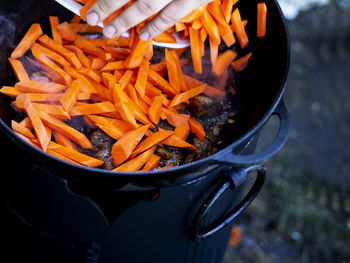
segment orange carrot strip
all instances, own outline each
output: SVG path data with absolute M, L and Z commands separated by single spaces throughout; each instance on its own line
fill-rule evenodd
M 36 52 L 42 54 L 46 56 L 55 62 L 63 66 L 70 66 L 70 64 L 67 60 L 57 53 L 37 43 L 34 43 L 31 49 L 33 51 L 31 52 Z
M 32 24 L 31 26 L 24 36 L 20 42 L 14 50 L 11 55 L 11 58 L 15 59 L 18 58 L 22 57 L 26 51 L 30 49 L 31 47 L 35 42 L 43 33 L 40 25 L 38 24 Z
M 204 10 L 206 10 L 207 6 L 208 5 L 205 5 L 199 8 L 194 10 L 186 16 L 180 20 L 180 22 L 185 23 L 190 23 L 197 19 L 198 18 L 203 14 Z
M 87 68 L 91 67 L 91 62 L 90 60 L 80 48 L 75 45 L 66 45 L 63 47 L 71 51 L 75 52 L 75 53 L 77 56 L 82 65 Z
M 165 58 L 167 71 L 168 75 L 169 83 L 177 92 L 180 92 L 181 88 L 181 82 L 180 84 L 179 74 L 176 63 L 175 59 L 167 48 L 165 50 Z
M 108 46 L 102 46 L 102 47 L 104 50 L 112 55 L 112 57 L 118 59 L 118 60 L 123 59 L 123 60 L 127 58 L 130 53 L 130 49 L 128 48 L 124 48 Z
M 161 112 L 163 100 L 163 96 L 157 96 L 155 97 L 154 97 L 153 101 L 148 111 L 148 115 L 150 119 L 154 124 L 158 124 L 158 123 L 160 119 Z
M 112 57 L 111 53 L 106 52 L 105 50 L 99 47 L 91 46 L 85 46 L 81 48 L 84 52 L 96 57 L 98 57 L 106 61 L 108 61 L 112 59 Z
M 138 126 L 137 121 L 136 123 L 135 115 L 130 106 L 130 105 L 123 101 L 121 101 L 115 105 L 117 109 L 123 120 L 127 121 L 129 123 L 135 128 L 139 127 Z
M 124 90 L 129 84 L 133 75 L 133 71 L 131 70 L 127 70 L 119 81 L 120 86 L 121 84 L 121 89 L 123 89 Z
M 102 28 L 98 26 L 91 26 L 87 24 L 77 23 L 70 23 L 71 29 L 80 34 L 93 33 L 100 33 L 102 32 Z
M 104 162 L 102 161 L 76 151 L 62 145 L 55 143 L 51 141 L 49 144 L 48 148 L 53 151 L 62 155 L 79 163 L 86 166 L 91 167 L 96 167 L 101 166 Z
M 100 124 L 96 124 L 97 128 L 98 127 L 104 132 L 111 137 L 116 140 L 118 140 L 126 133 L 119 129 L 117 129 L 113 126 L 111 126 Z
M 149 67 L 148 76 L 149 81 L 155 85 L 170 97 L 174 97 L 177 93 L 175 89 L 162 77 L 155 71 L 150 68 Z
M 93 84 L 83 75 L 80 75 L 78 79 L 76 80 L 79 82 L 80 86 L 80 91 L 90 93 L 97 93 L 97 91 Z
M 43 93 L 56 93 L 61 91 L 65 89 L 67 87 L 66 86 L 52 82 L 44 82 L 28 80 L 26 81 L 22 81 L 15 84 L 15 86 L 19 91 L 24 92 Z
M 221 98 L 225 97 L 225 92 L 217 89 L 207 84 L 204 89 L 203 93 L 209 96 L 217 98 Z M 184 79 L 189 88 L 192 88 L 200 85 L 203 84 L 202 82 L 189 76 L 185 75 L 184 74 Z
M 55 140 L 58 144 L 62 145 L 73 150 L 78 151 L 74 144 L 66 137 L 62 134 L 56 131 L 53 131 L 53 135 Z
M 263 37 L 266 35 L 266 24 L 267 12 L 267 8 L 265 3 L 261 2 L 262 3 L 257 3 L 257 36 L 258 38 Z
M 27 137 L 28 138 L 32 139 L 36 139 L 37 138 L 31 131 L 31 130 L 24 126 L 19 123 L 18 123 L 13 120 L 11 122 L 11 126 L 12 130 Z
M 57 131 L 61 133 L 68 138 L 75 142 L 83 148 L 86 149 L 91 149 L 92 147 L 91 143 L 90 142 L 83 133 L 80 132 L 76 130 L 67 124 L 60 120 L 51 116 L 44 112 L 38 111 L 40 118 L 45 125 L 55 131 Z
M 176 50 L 171 50 L 170 52 L 174 60 L 176 67 L 180 84 L 180 91 L 182 92 L 187 90 L 187 85 L 185 81 L 184 82 L 183 72 L 181 66 L 181 62 L 179 58 L 179 56 L 176 52 Z
M 153 38 L 154 41 L 164 43 L 177 43 L 176 38 L 172 35 L 166 32 L 164 32 L 160 34 Z
M 185 30 L 186 27 L 184 23 L 182 22 L 178 22 L 175 24 L 175 28 L 176 32 L 182 31 Z
M 206 84 L 203 84 L 199 86 L 188 90 L 182 93 L 178 94 L 174 97 L 170 103 L 169 108 L 172 107 L 173 107 L 187 101 L 192 98 L 200 94 L 204 91 Z
M 160 161 L 161 157 L 156 155 L 152 154 L 148 161 L 147 161 L 145 165 L 141 171 L 150 171 L 156 168 Z
M 68 50 L 61 45 L 57 43 L 46 35 L 44 35 L 39 38 L 39 42 L 41 43 L 48 48 L 49 48 L 55 51 L 66 58 L 67 59 L 73 64 L 75 68 L 79 69 L 82 65 L 78 58 L 77 57 L 74 53 Z
M 29 77 L 25 69 L 20 61 L 16 59 L 13 59 L 9 58 L 9 61 L 14 72 L 17 80 L 20 81 L 24 81 L 29 80 Z
M 123 120 L 112 118 L 95 115 L 87 115 L 88 118 L 93 121 L 96 125 L 99 124 L 106 126 L 112 127 L 113 129 L 120 130 L 123 134 L 135 128 L 127 122 Z
M 140 94 L 141 98 L 144 96 L 146 90 L 148 73 L 149 69 L 150 63 L 148 60 L 144 59 L 141 64 L 138 70 L 135 86 L 136 91 Z
M 107 63 L 106 61 L 100 58 L 93 58 L 91 65 L 91 69 L 98 70 L 102 69 Z
M 128 172 L 137 171 L 141 169 L 150 158 L 154 152 L 155 148 L 151 148 L 138 156 L 135 158 L 116 168 L 112 171 L 123 171 Z
M 80 23 L 81 19 L 82 18 L 78 15 L 74 15 L 72 19 L 71 19 L 69 23 L 71 24 Z
M 25 99 L 24 104 L 24 108 L 26 112 L 32 123 L 34 130 L 39 141 L 42 149 L 45 153 L 46 152 L 48 144 L 49 144 L 50 138 L 41 119 L 40 118 L 38 113 L 29 99 Z
M 76 40 L 79 36 L 76 32 L 71 26 L 68 22 L 63 22 L 57 26 L 57 30 L 62 39 L 72 42 Z
M 78 98 L 79 94 L 80 87 L 78 81 L 73 81 L 69 87 L 68 87 L 63 95 L 60 99 L 60 102 L 64 109 L 68 112 L 70 111 L 76 102 Z
M 181 126 L 175 127 L 174 134 L 175 135 L 180 138 L 184 140 L 186 140 L 188 136 L 190 131 L 190 127 L 188 123 L 186 124 Z
M 125 69 L 124 60 L 120 60 L 120 61 L 111 62 L 107 63 L 107 65 L 103 67 L 100 71 L 109 71 Z
M 203 15 L 202 13 L 201 19 L 203 26 L 206 30 L 209 36 L 209 38 L 211 38 L 214 43 L 219 44 L 221 43 L 220 34 L 218 28 L 214 19 L 207 10 L 204 10 Z
M 79 11 L 81 17 L 85 22 L 86 20 L 86 15 L 88 11 L 96 1 L 97 0 L 89 0 Z
M 83 103 L 76 105 L 72 108 L 70 112 L 69 112 L 71 116 L 87 115 L 94 114 L 98 114 L 112 112 L 116 111 L 116 109 L 114 105 L 110 102 L 108 101 L 104 101 L 106 102 L 100 102 L 91 104 Z
M 46 68 L 45 70 L 49 72 L 50 78 L 57 82 L 67 85 L 68 85 L 72 82 L 72 77 L 55 63 L 42 53 L 34 48 L 32 50 L 33 57 Z M 56 73 L 57 77 L 54 77 Z
M 103 38 L 86 38 L 83 37 L 76 39 L 74 42 L 75 45 L 81 49 L 82 49 L 85 47 L 98 47 L 100 48 L 106 45 L 107 45 L 107 39 Z
M 213 43 L 215 42 L 211 40 L 213 39 L 209 39 L 210 49 L 210 55 L 211 63 L 214 64 L 216 63 L 218 56 L 219 45 L 215 43 Z
M 59 18 L 56 16 L 50 16 L 49 18 L 51 29 L 52 37 L 54 41 L 61 45 L 62 45 L 62 39 L 60 35 L 57 30 L 57 26 L 59 25 Z M 79 18 L 80 20 L 80 17 Z
M 226 22 L 229 23 L 230 21 L 231 16 L 232 12 L 233 6 L 237 1 L 238 3 L 238 0 L 222 0 L 222 3 L 221 8 L 225 18 Z
M 194 29 L 191 27 L 189 27 L 190 40 L 191 48 L 191 54 L 194 70 L 197 73 L 202 73 L 202 66 L 201 53 L 199 35 L 199 31 Z
M 191 131 L 198 139 L 202 140 L 205 136 L 206 135 L 204 129 L 202 125 L 194 119 L 192 118 L 189 119 L 189 124 Z
M 32 103 L 32 104 L 36 110 L 42 111 L 47 113 L 57 118 L 64 119 L 70 119 L 70 117 L 68 113 L 59 105 L 54 105 L 39 103 Z M 19 111 L 25 110 L 24 103 L 27 98 L 25 97 L 24 101 L 17 100 L 12 102 L 11 101 L 11 106 L 15 108 L 18 112 Z
M 134 42 L 134 43 L 131 49 L 131 51 L 129 55 L 126 59 L 124 63 L 125 67 L 130 69 L 131 68 L 136 68 L 140 66 L 145 55 L 146 50 L 151 40 L 147 41 L 142 41 L 137 35 Z
M 197 150 L 195 149 L 197 148 L 178 137 L 174 135 L 171 136 L 161 142 L 163 144 L 170 146 L 181 148 L 185 148 L 191 150 Z
M 146 125 L 137 129 L 130 131 L 125 134 L 113 145 L 111 153 L 113 158 L 113 162 L 116 167 L 118 166 L 126 160 L 127 160 L 134 149 L 144 136 L 150 125 Z
M 174 131 L 161 130 L 159 131 L 154 133 L 149 136 L 140 143 L 135 149 L 130 156 L 130 159 L 134 158 L 134 157 L 143 152 L 155 146 L 162 141 L 167 138 L 173 135 L 174 133 Z
M 243 70 L 248 64 L 250 57 L 252 56 L 252 52 L 249 52 L 249 53 L 236 60 L 231 63 L 232 68 L 237 72 Z
M 102 77 L 96 72 L 92 69 L 90 68 L 81 68 L 77 70 L 79 71 L 78 72 L 90 78 L 97 83 L 100 83 L 102 79 Z
M 242 22 L 240 13 L 238 8 L 236 8 L 233 12 L 231 16 L 232 25 L 233 27 L 241 47 L 242 48 L 246 47 L 247 46 L 249 41 L 246 33 L 245 28 Z
M 139 99 L 136 91 L 133 85 L 132 84 L 128 84 L 125 89 L 126 92 L 129 97 L 136 105 L 140 105 L 139 103 Z M 147 113 L 147 112 L 148 111 L 144 112 Z
M 236 57 L 237 55 L 237 53 L 231 50 L 226 50 L 226 51 L 219 55 L 217 59 L 215 64 L 212 65 L 212 73 L 216 76 L 220 76 L 227 68 Z
M 73 160 L 58 153 L 52 150 L 48 149 L 47 150 L 46 154 L 47 153 L 62 160 L 73 163 L 79 165 L 80 165 L 79 163 Z
M 157 170 L 163 170 L 174 167 L 174 165 L 172 164 L 170 164 L 156 169 Z
M 188 121 L 190 117 L 188 114 L 180 114 L 176 112 L 163 108 L 163 110 L 165 113 L 167 118 L 167 122 L 171 125 L 175 127 L 182 126 L 188 123 Z
M 17 88 L 8 86 L 4 86 L 0 89 L 0 93 L 2 93 L 13 98 L 15 98 L 19 95 L 21 94 L 21 90 L 20 92 Z

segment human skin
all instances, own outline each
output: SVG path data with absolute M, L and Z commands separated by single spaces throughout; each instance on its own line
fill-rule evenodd
M 192 11 L 212 1 L 213 0 L 137 0 L 127 8 L 114 19 L 107 24 L 103 29 L 103 33 L 108 39 L 119 35 L 157 13 L 158 13 L 155 17 L 144 26 L 139 35 L 142 40 L 149 40 L 168 29 Z M 87 23 L 93 26 L 106 19 L 109 15 L 129 2 L 129 0 L 97 0 L 87 14 L 86 19 Z

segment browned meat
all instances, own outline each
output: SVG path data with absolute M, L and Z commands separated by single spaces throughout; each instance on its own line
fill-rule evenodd
M 197 118 L 205 120 L 206 119 L 214 117 L 218 115 L 218 113 L 222 112 L 223 108 L 221 101 L 214 98 L 209 97 L 201 95 L 198 95 L 190 100 L 190 109 L 191 115 Z
M 97 159 L 101 160 L 105 162 L 103 166 L 104 169 L 111 170 L 115 168 L 113 164 L 113 162 L 111 154 L 111 149 L 115 141 L 101 130 L 97 129 L 98 130 L 93 131 L 90 136 L 89 138 L 93 146 L 93 148 L 91 151 L 93 157 Z

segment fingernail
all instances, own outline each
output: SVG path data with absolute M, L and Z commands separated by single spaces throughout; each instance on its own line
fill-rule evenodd
M 112 38 L 114 35 L 116 31 L 114 27 L 115 26 L 110 26 L 112 25 L 104 27 L 103 32 L 104 35 L 108 38 Z
M 91 12 L 87 14 L 86 17 L 86 22 L 90 25 L 94 26 L 97 25 L 99 18 L 98 14 L 95 12 Z
M 139 36 L 141 40 L 146 41 L 150 39 L 150 34 L 146 31 L 142 32 L 140 32 Z

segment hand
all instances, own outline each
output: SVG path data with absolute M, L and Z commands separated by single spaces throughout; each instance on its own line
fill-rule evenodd
M 213 0 L 137 0 L 104 27 L 103 33 L 106 37 L 111 38 L 119 35 L 157 13 L 158 13 L 153 19 L 144 26 L 139 35 L 142 40 L 149 40 L 168 29 L 192 11 L 212 1 Z M 90 9 L 86 17 L 87 24 L 94 25 L 106 19 L 109 15 L 129 2 L 129 0 L 97 0 L 95 4 Z

